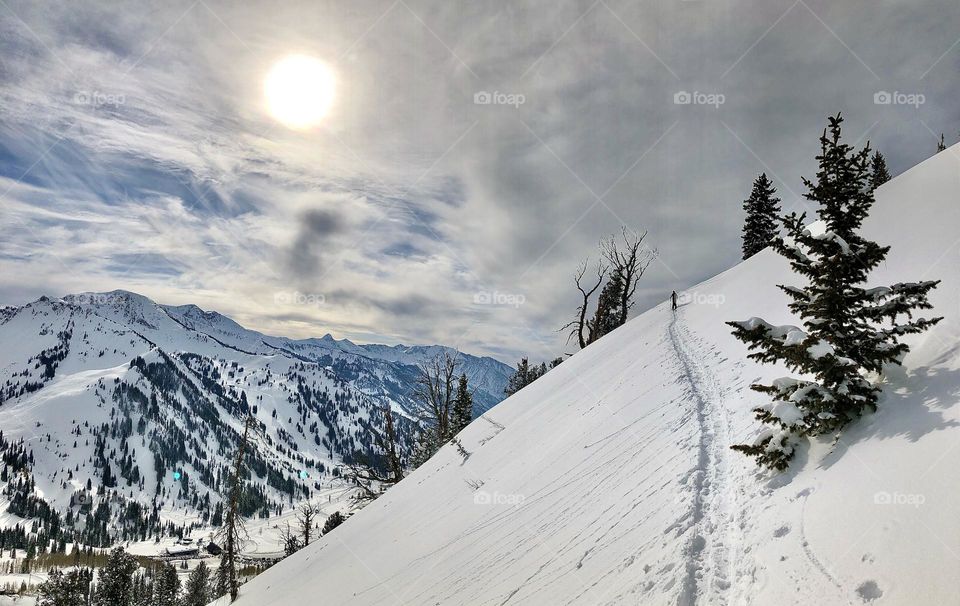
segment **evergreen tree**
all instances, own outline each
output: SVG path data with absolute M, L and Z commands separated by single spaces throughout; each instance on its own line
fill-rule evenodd
M 762 250 L 772 245 L 779 235 L 778 220 L 780 198 L 775 196 L 776 190 L 764 172 L 754 182 L 750 196 L 742 203 L 746 214 L 742 235 L 742 243 L 743 259 L 747 259 Z
M 183 606 L 206 606 L 212 599 L 209 588 L 210 582 L 210 573 L 205 563 L 201 562 L 190 574 L 185 584 L 185 593 L 183 601 Z
M 40 598 L 37 606 L 85 606 L 90 581 L 89 575 L 82 570 L 75 569 L 65 574 L 60 569 L 54 569 L 49 572 L 48 580 L 39 587 Z
M 137 564 L 133 557 L 127 554 L 122 547 L 116 547 L 110 554 L 107 564 L 99 573 L 99 581 L 94 606 L 129 606 L 131 599 L 131 592 L 133 581 L 133 575 L 137 568 Z
M 871 189 L 875 190 L 876 188 L 890 180 L 891 177 L 887 168 L 884 156 L 878 151 L 876 151 L 871 160 L 871 172 L 870 181 Z
M 345 518 L 340 511 L 336 511 L 328 517 L 323 527 L 321 536 L 325 535 L 340 525 L 345 521 Z
M 135 575 L 131 591 L 131 602 L 132 606 L 151 606 L 153 599 L 153 590 L 152 583 L 145 573 L 141 572 Z
M 457 434 L 467 426 L 471 422 L 473 415 L 472 411 L 473 405 L 472 395 L 468 388 L 468 381 L 465 373 L 462 373 L 459 380 L 455 399 L 453 407 L 451 423 L 453 436 Z
M 410 465 L 414 469 L 419 467 L 433 456 L 442 444 L 442 441 L 438 437 L 436 428 L 431 426 L 423 426 L 417 435 L 410 457 Z
M 178 606 L 178 600 L 180 588 L 180 582 L 176 570 L 172 564 L 167 563 L 162 565 L 155 576 L 153 587 L 153 598 L 151 606 Z
M 869 147 L 859 152 L 841 141 L 841 115 L 836 115 L 822 135 L 816 181 L 803 180 L 809 191 L 805 197 L 818 205 L 817 216 L 825 224 L 825 232 L 817 235 L 808 229 L 805 215 L 792 214 L 782 220 L 789 239 L 778 239 L 773 246 L 809 284 L 805 287 L 779 286 L 792 300 L 788 308 L 803 320 L 803 327 L 771 325 L 759 318 L 729 323 L 735 336 L 749 345 L 752 359 L 769 363 L 779 362 L 811 379 L 780 378 L 769 385 L 752 385 L 753 389 L 773 396 L 773 402 L 754 409 L 758 420 L 770 426 L 751 444 L 731 447 L 756 458 L 758 464 L 781 470 L 786 468 L 801 437 L 838 431 L 865 412 L 876 410 L 879 388 L 867 380 L 867 373 L 880 373 L 886 363 L 900 363 L 908 348 L 898 337 L 920 332 L 942 319 L 913 319 L 912 310 L 931 308 L 926 295 L 940 282 L 928 281 L 867 289 L 862 286 L 871 271 L 884 261 L 889 249 L 866 239 L 858 232 L 874 201 L 869 182 Z
M 620 326 L 621 312 L 620 306 L 623 289 L 623 280 L 621 274 L 617 272 L 611 272 L 610 276 L 600 293 L 594 316 L 588 323 L 590 331 L 590 336 L 588 343 L 593 342 Z
M 563 360 L 561 356 L 551 361 L 549 368 L 545 362 L 538 365 L 530 365 L 527 358 L 522 358 L 517 365 L 517 369 L 510 378 L 504 392 L 508 396 L 513 394 L 530 384 L 544 375 L 551 369 L 555 368 L 561 364 Z
M 358 452 L 353 453 L 353 461 L 345 461 L 347 469 L 345 477 L 353 481 L 360 490 L 360 494 L 356 498 L 360 500 L 372 500 L 378 498 L 386 489 L 402 480 L 405 473 L 401 443 L 390 403 L 386 401 L 381 409 L 383 418 L 383 429 L 372 431 L 373 442 L 382 461 L 382 465 L 373 460 L 368 453 Z M 433 453 L 432 447 L 435 443 L 431 434 L 429 439 L 422 442 L 418 441 L 412 458 L 417 466 L 427 460 Z M 300 548 L 300 538 L 288 532 L 283 541 L 288 552 L 291 548 L 295 551 Z M 305 516 L 298 516 L 303 531 Z M 309 543 L 309 536 L 302 532 L 305 538 Z
M 533 381 L 531 370 L 529 365 L 528 358 L 524 357 L 518 362 L 516 371 L 512 374 L 503 392 L 508 396 L 512 395 Z

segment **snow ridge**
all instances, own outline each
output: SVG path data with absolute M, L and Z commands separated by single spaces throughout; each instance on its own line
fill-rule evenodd
M 735 497 L 728 464 L 729 420 L 722 402 L 720 383 L 706 364 L 693 353 L 694 349 L 704 352 L 704 346 L 690 347 L 691 334 L 682 320 L 683 308 L 677 310 L 668 327 L 669 339 L 688 385 L 700 436 L 698 447 L 698 468 L 694 476 L 694 498 L 691 508 L 692 533 L 687 550 L 687 572 L 678 601 L 679 606 L 693 606 L 698 603 L 725 604 L 729 601 L 727 591 L 731 586 L 732 568 L 738 558 L 731 554 L 733 548 L 731 536 L 735 528 Z

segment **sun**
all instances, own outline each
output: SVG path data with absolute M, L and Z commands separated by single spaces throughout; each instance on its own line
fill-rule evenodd
M 292 129 L 306 129 L 319 123 L 328 113 L 333 103 L 335 91 L 335 77 L 333 71 L 323 62 L 310 56 L 297 54 L 288 56 L 278 61 L 270 70 L 264 82 L 264 88 L 268 112 L 277 120 Z

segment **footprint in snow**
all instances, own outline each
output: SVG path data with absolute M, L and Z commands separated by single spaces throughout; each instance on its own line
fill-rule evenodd
M 860 584 L 856 591 L 860 598 L 865 602 L 871 602 L 880 598 L 883 594 L 883 592 L 874 580 L 867 580 Z

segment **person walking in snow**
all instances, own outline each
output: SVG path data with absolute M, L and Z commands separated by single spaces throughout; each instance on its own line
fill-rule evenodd
M 673 311 L 677 310 L 678 306 L 677 301 L 677 295 L 676 291 L 673 291 L 671 296 L 672 304 L 672 309 Z

